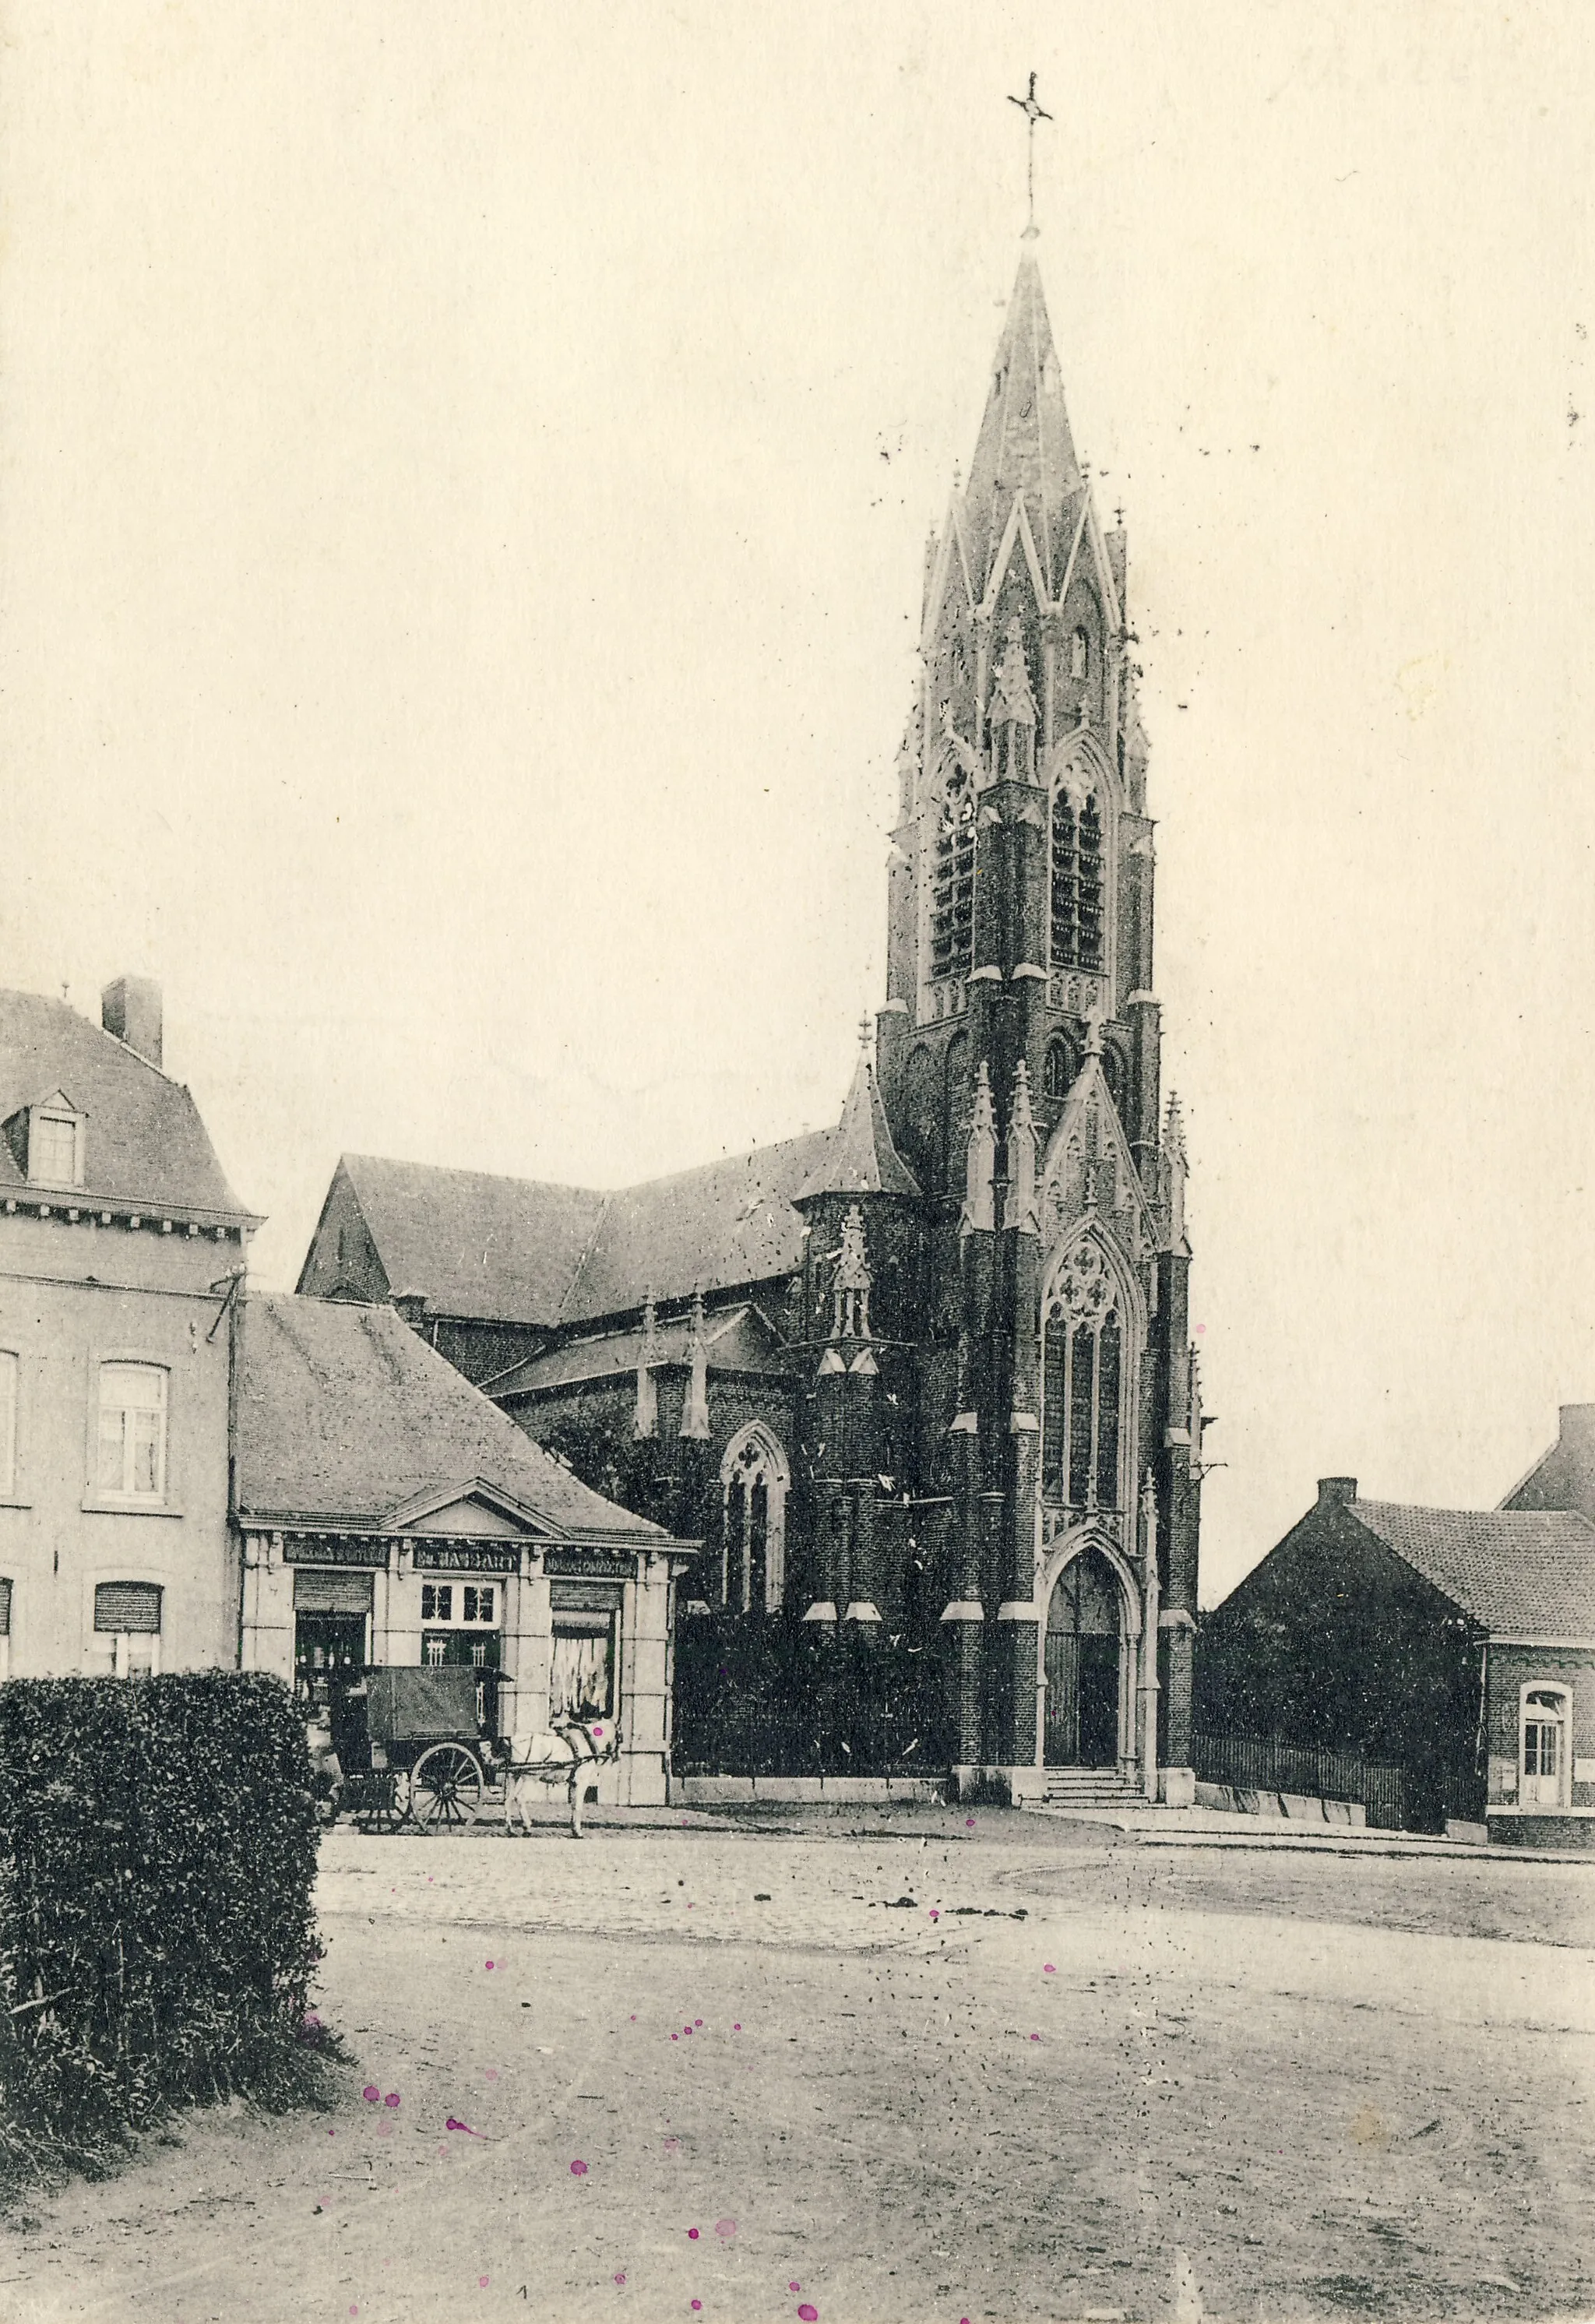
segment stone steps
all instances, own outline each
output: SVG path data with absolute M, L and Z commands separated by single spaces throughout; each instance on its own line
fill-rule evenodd
M 1146 1798 L 1138 1786 L 1113 1768 L 1054 1768 L 1046 1769 L 1046 1803 L 1053 1806 L 1099 1809 L 1146 1808 Z

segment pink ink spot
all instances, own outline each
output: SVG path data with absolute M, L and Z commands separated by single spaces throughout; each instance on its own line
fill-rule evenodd
M 604 1731 L 602 1725 L 595 1724 L 592 1729 L 594 1737 L 602 1737 Z
M 440 2159 L 448 2159 L 450 2150 L 445 2143 L 438 2147 L 438 2155 Z
M 478 2277 L 478 2282 L 479 2288 L 486 2288 L 489 2284 L 490 2280 L 488 2276 L 484 2274 Z
M 1038 2043 L 1040 2039 L 1039 2033 L 1032 2033 L 1029 2038 L 1032 2043 Z
M 700 2232 L 698 2228 L 695 2227 L 687 2231 L 688 2239 L 694 2240 L 698 2239 Z
M 700 2028 L 703 2026 L 704 2022 L 701 2018 L 693 2021 L 694 2026 Z
M 929 1916 L 930 1920 L 934 1923 L 939 1920 L 940 1915 L 937 1910 L 934 1908 L 930 1910 Z
M 800 2282 L 793 2281 L 788 2283 L 788 2290 L 793 2292 L 798 2292 L 801 2291 Z
M 478 2137 L 483 2135 L 475 2133 L 472 2127 L 451 2115 L 446 2120 L 446 2129 Z
M 678 2042 L 680 2038 L 679 2034 L 673 2032 L 670 2037 L 673 2042 Z
M 637 2022 L 636 2013 L 632 2013 L 630 2022 Z
M 975 1828 L 975 1820 L 973 1816 L 966 1819 L 966 1827 L 972 1829 Z
M 379 2102 L 382 2095 L 379 2088 L 374 2085 L 365 2085 L 362 2093 L 363 2097 L 367 2103 L 373 2104 Z
M 691 2025 L 687 2025 L 683 2028 L 683 2034 L 689 2037 L 694 2030 Z
M 498 2070 L 490 2068 L 484 2070 L 484 2079 L 489 2081 L 494 2081 L 499 2078 Z
M 616 2273 L 613 2277 L 614 2282 L 618 2285 L 624 2285 L 626 2279 L 625 2272 L 622 2271 Z
M 693 2299 L 690 2302 L 691 2309 L 695 2311 L 699 2311 L 702 2308 L 702 2301 L 696 2299 Z
M 484 1964 L 486 1970 L 491 1971 L 494 1969 L 494 1961 L 491 1960 L 487 1960 Z
M 818 2310 L 812 2303 L 805 2302 L 799 2305 L 797 2313 L 801 2324 L 817 2324 Z
M 587 2175 L 588 2170 L 588 2165 L 585 2160 L 573 2160 L 569 2167 L 571 2175 L 578 2177 Z
M 1044 1974 L 1056 1974 L 1056 1965 L 1048 1963 L 1044 1965 Z
M 392 2126 L 384 2121 L 379 2121 L 376 2126 L 376 2136 L 384 2137 L 392 2135 Z
M 733 2033 L 739 2033 L 742 2029 L 740 2024 L 733 2024 Z
M 734 2236 L 737 2230 L 735 2220 L 728 2218 L 715 2221 L 715 2231 L 716 2236 L 725 2240 Z
M 383 2102 L 386 2108 L 394 2109 L 399 2108 L 401 2102 L 400 2095 L 396 2092 L 391 2092 L 386 2097 Z

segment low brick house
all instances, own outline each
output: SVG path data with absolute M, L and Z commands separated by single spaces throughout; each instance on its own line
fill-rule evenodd
M 1321 1480 L 1316 1503 L 1205 1622 L 1198 1666 L 1199 1722 L 1205 1732 L 1270 1737 L 1290 1747 L 1353 1752 L 1402 1770 L 1408 1825 L 1435 1831 L 1452 1820 L 1486 1825 L 1495 1842 L 1563 1846 L 1595 1843 L 1595 1526 L 1578 1508 L 1515 1505 L 1490 1511 L 1421 1508 L 1363 1499 L 1351 1478 Z

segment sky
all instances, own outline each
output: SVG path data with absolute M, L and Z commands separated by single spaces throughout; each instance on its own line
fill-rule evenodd
M 864 1010 L 884 997 L 885 849 L 914 661 L 924 541 L 973 443 L 1024 221 L 1024 124 L 1006 98 L 1038 73 L 1038 251 L 1077 443 L 1127 523 L 1158 847 L 1157 991 L 1191 1150 L 1194 1312 L 1210 1411 L 1203 1596 L 1222 1595 L 1337 1473 L 1384 1499 L 1490 1507 L 1554 1437 L 1558 1403 L 1595 1399 L 1592 721 L 1595 33 L 1581 5 L 1190 0 L 1161 5 L 573 5 L 0 0 L 0 982 L 97 1001 L 120 972 L 162 982 L 169 1070 L 189 1084 L 239 1196 L 263 1213 L 255 1278 L 290 1286 L 342 1149 L 593 1185 L 625 1184 L 834 1119 Z

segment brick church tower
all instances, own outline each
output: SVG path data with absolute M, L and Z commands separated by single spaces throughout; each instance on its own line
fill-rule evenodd
M 900 805 L 890 860 L 888 997 L 878 1020 L 879 1084 L 892 1139 L 922 1189 L 926 1296 L 918 1335 L 918 1475 L 927 1512 L 938 1500 L 954 1764 L 1021 1797 L 1076 1782 L 1047 1770 L 1086 1769 L 1178 1797 L 1189 1780 L 1191 1665 L 1196 1606 L 1201 1414 L 1189 1323 L 1184 1148 L 1176 1102 L 1163 1110 L 1153 958 L 1154 827 L 1147 810 L 1147 742 L 1137 710 L 1124 531 L 1103 532 L 1071 432 L 1031 229 L 1027 230 L 970 472 L 927 551 L 919 693 L 899 758 Z

